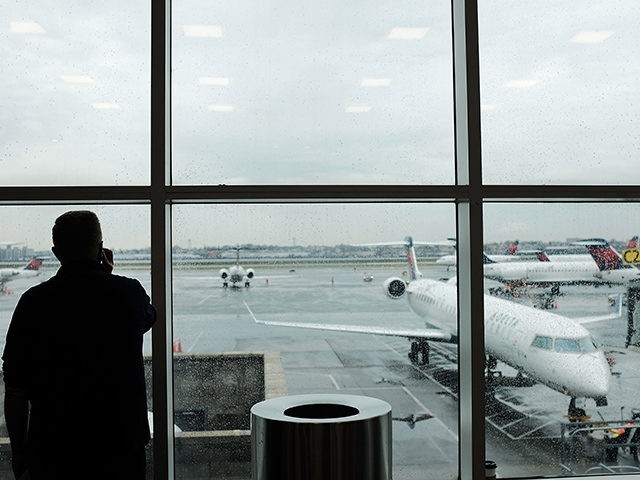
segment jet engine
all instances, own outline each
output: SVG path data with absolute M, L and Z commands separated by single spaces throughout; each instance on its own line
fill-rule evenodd
M 250 279 L 252 279 L 254 276 L 254 270 L 250 268 L 246 270 L 246 277 Z
M 384 288 L 385 292 L 390 298 L 395 299 L 399 299 L 405 294 L 406 290 L 406 284 L 404 280 L 396 277 L 393 277 L 386 280 L 384 284 Z
M 221 269 L 219 272 L 219 274 L 222 279 L 226 279 L 229 275 L 229 273 L 227 269 Z

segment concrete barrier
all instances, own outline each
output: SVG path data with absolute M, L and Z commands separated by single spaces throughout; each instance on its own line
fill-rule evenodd
M 214 478 L 239 479 L 251 479 L 251 458 L 250 411 L 253 404 L 266 399 L 286 395 L 286 385 L 279 352 L 227 352 L 218 354 L 174 354 L 174 399 L 175 421 L 180 430 L 175 436 L 175 465 L 177 477 L 193 480 Z M 0 404 L 0 478 L 11 478 L 10 457 L 10 447 L 4 422 L 2 402 Z M 145 373 L 147 384 L 149 408 L 153 410 L 152 398 L 151 359 L 145 357 Z M 148 478 L 152 479 L 152 463 L 149 457 Z M 0 395 L 4 397 L 4 383 L 0 380 Z M 151 445 L 147 451 L 152 452 Z

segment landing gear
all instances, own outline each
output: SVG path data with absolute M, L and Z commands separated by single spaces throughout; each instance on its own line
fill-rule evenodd
M 576 397 L 571 397 L 568 409 L 567 416 L 570 422 L 583 422 L 587 421 L 591 418 L 586 415 L 586 411 L 583 409 L 575 406 L 576 401 Z
M 420 340 L 416 341 L 411 341 L 411 349 L 408 355 L 408 357 L 411 363 L 417 365 L 425 365 L 429 364 L 429 354 L 430 348 L 428 342 L 425 340 Z
M 223 282 L 223 288 L 228 288 L 228 282 Z
M 248 281 L 244 283 L 245 288 L 248 288 L 250 285 L 250 281 L 249 283 Z
M 551 295 L 556 296 L 560 295 L 560 286 L 556 284 L 554 284 L 551 288 Z

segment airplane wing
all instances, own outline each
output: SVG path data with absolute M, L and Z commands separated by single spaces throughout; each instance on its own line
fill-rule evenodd
M 615 298 L 615 302 L 614 306 L 618 309 L 607 314 L 595 316 L 581 317 L 572 317 L 572 319 L 581 324 L 595 323 L 596 322 L 613 320 L 622 317 L 622 294 L 618 294 Z
M 455 338 L 450 334 L 438 329 L 393 329 L 385 327 L 350 325 L 310 323 L 302 322 L 291 322 L 258 320 L 247 303 L 243 301 L 244 304 L 255 323 L 270 326 L 279 326 L 320 330 L 370 334 L 399 337 L 413 339 L 424 339 L 434 341 L 449 343 L 455 343 Z

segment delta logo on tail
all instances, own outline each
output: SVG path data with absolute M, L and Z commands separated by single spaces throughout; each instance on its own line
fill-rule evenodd
M 600 271 L 605 271 L 618 270 L 624 268 L 629 268 L 629 266 L 624 264 L 621 257 L 610 245 L 605 239 L 587 239 L 574 243 L 584 245 L 596 263 Z
M 590 246 L 592 247 L 587 247 L 589 252 L 593 257 L 601 271 L 608 270 L 614 270 L 618 269 L 623 268 L 623 264 L 621 259 L 609 248 L 600 246 Z
M 41 267 L 43 263 L 42 259 L 37 258 L 33 258 L 25 267 L 24 270 L 37 271 Z

